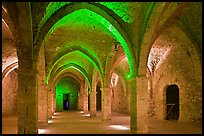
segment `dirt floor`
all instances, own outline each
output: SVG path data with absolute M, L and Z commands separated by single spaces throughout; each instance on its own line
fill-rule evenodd
M 97 116 L 91 118 L 89 113 L 84 113 L 80 111 L 67 111 L 65 112 L 59 112 L 55 113 L 52 118 L 47 125 L 39 125 L 38 133 L 41 134 L 130 134 L 130 119 L 129 115 L 112 112 L 112 115 L 111 120 L 107 121 L 102 121 L 101 118 L 100 112 L 97 112 Z M 202 134 L 202 122 L 192 123 L 184 123 L 175 121 L 159 120 L 151 118 L 149 118 L 149 122 L 148 126 L 149 130 L 146 134 Z M 2 134 L 17 134 L 17 115 L 13 115 L 13 116 L 2 117 Z

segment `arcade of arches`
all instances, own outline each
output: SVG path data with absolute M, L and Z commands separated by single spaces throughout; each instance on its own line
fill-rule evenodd
M 116 112 L 125 114 L 130 117 L 130 133 L 148 133 L 149 129 L 148 124 L 148 118 L 154 118 L 158 120 L 175 120 L 178 122 L 196 122 L 202 120 L 202 2 L 72 2 L 2 2 L 2 117 L 8 116 L 16 114 L 18 118 L 17 125 L 17 133 L 21 134 L 23 133 L 32 134 L 38 133 L 39 124 L 47 124 L 49 119 L 51 119 L 55 112 L 63 112 L 71 110 L 82 111 L 89 114 L 93 118 L 97 116 L 99 110 L 101 121 L 111 120 L 111 113 Z

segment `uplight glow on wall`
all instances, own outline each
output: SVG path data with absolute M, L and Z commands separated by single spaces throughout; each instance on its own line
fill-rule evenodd
M 134 62 L 133 60 L 134 56 L 131 56 L 134 54 L 131 54 L 131 50 L 128 46 L 125 40 L 118 30 L 105 18 L 102 16 L 94 12 L 87 9 L 79 9 L 81 10 L 77 10 L 67 15 L 54 24 L 50 30 L 49 29 L 48 35 L 49 35 L 53 32 L 58 28 L 61 26 L 66 25 L 68 25 L 72 20 L 72 18 L 76 18 L 76 16 L 80 17 L 81 16 L 86 16 L 91 19 L 97 21 L 102 24 L 102 26 L 106 27 L 119 42 L 123 48 L 125 52 L 128 59 L 128 61 L 130 68 L 130 72 L 128 76 L 128 77 L 132 77 L 135 73 L 134 72 Z M 91 17 L 90 15 L 91 13 Z

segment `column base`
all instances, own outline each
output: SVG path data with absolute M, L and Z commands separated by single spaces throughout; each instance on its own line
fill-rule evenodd
M 96 117 L 96 114 L 94 113 L 89 115 L 91 116 L 89 117 Z

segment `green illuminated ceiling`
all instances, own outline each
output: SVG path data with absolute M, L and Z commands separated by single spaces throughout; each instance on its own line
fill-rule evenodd
M 99 3 L 114 11 L 124 22 L 130 23 L 134 20 L 132 18 L 133 14 L 134 13 L 130 12 L 129 2 L 97 2 Z
M 56 86 L 56 93 L 71 93 L 75 92 L 74 93 L 78 91 L 80 88 L 79 83 L 73 78 L 69 77 L 65 77 L 60 80 L 59 81 Z
M 129 11 L 129 3 L 121 2 L 97 2 L 99 3 L 112 10 L 113 10 L 113 12 L 119 16 L 124 21 L 128 23 L 131 23 L 132 21 L 133 12 Z M 47 20 L 52 14 L 63 6 L 67 4 L 69 4 L 72 2 L 50 2 L 47 7 L 43 18 L 40 23 L 40 28 L 42 27 Z
M 50 17 L 52 14 L 63 6 L 70 3 L 71 2 L 50 2 L 47 7 L 43 18 L 41 21 L 39 27 L 40 25 L 40 29 L 42 27 L 47 20 L 49 17 L 50 19 Z
M 76 70 L 78 72 L 83 75 L 83 76 L 86 80 L 88 84 L 89 89 L 90 87 L 89 91 L 91 88 L 91 82 L 92 82 L 91 78 L 87 72 L 81 67 L 75 64 L 71 63 L 64 65 L 57 70 L 57 72 L 56 72 L 54 77 L 58 77 L 57 76 L 62 74 L 67 71 L 67 70 L 72 69 Z
M 95 29 L 96 27 L 97 26 L 103 26 L 100 28 L 103 28 L 102 31 L 109 32 L 117 39 L 124 49 L 125 53 L 126 52 L 130 67 L 130 75 L 128 76 L 132 76 L 133 74 L 134 66 L 134 62 L 130 53 L 130 49 L 129 49 L 127 44 L 126 42 L 118 30 L 107 20 L 98 14 L 89 10 L 85 9 L 80 9 L 82 10 L 78 10 L 64 17 L 53 26 L 51 30 L 50 28 L 49 34 L 51 34 L 58 28 L 65 25 L 68 25 L 67 27 L 71 27 L 67 24 L 77 23 L 79 24 L 82 22 L 78 21 L 85 17 L 87 18 L 82 21 L 85 21 L 82 23 L 84 27 L 87 25 L 91 24 L 93 25 L 95 23 L 90 23 L 90 20 L 88 18 L 91 18 L 91 20 L 95 20 L 91 22 L 95 22 L 100 23 L 103 25 L 95 25 Z M 106 30 L 108 29 L 109 31 Z M 113 46 L 112 44 L 111 46 Z
M 47 84 L 50 78 L 50 76 L 52 76 L 59 68 L 65 66 L 63 65 L 67 65 L 71 63 L 77 65 L 81 67 L 90 75 L 92 75 L 93 70 L 92 72 L 94 65 L 98 71 L 99 73 L 99 69 L 97 65 L 87 56 L 81 52 L 77 50 L 75 51 L 74 51 L 70 53 L 66 54 L 56 61 L 48 73 L 47 77 L 46 78 L 46 82 Z M 91 62 L 93 63 L 90 63 Z

